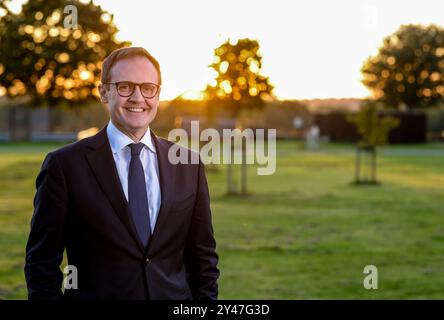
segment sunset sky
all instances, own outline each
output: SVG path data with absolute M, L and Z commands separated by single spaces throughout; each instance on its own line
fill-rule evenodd
M 212 62 L 213 50 L 228 38 L 235 39 L 248 37 L 259 41 L 263 58 L 263 74 L 268 75 L 275 88 L 274 94 L 281 99 L 364 97 L 370 94 L 361 83 L 360 69 L 364 60 L 377 52 L 383 38 L 398 29 L 401 24 L 415 23 L 444 25 L 444 0 L 400 1 L 375 0 L 371 1 L 339 1 L 317 0 L 303 1 L 281 0 L 268 1 L 262 0 L 228 0 L 220 1 L 198 0 L 160 0 L 156 1 L 118 0 L 93 0 L 114 15 L 115 22 L 119 29 L 119 39 L 132 41 L 134 46 L 143 46 L 160 61 L 164 82 L 161 99 L 171 99 L 186 91 L 188 97 L 194 97 L 215 75 L 207 66 Z

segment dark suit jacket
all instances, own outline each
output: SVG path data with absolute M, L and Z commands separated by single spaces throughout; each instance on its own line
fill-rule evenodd
M 161 194 L 161 207 L 148 248 L 144 249 L 131 218 L 127 201 L 123 192 L 107 136 L 105 127 L 96 135 L 71 144 L 48 154 L 44 161 L 36 182 L 37 191 L 34 200 L 34 212 L 31 223 L 31 229 L 26 249 L 25 275 L 30 299 L 167 299 L 216 299 L 218 292 L 217 280 L 219 275 L 211 217 L 209 193 L 203 164 L 171 164 L 168 160 L 168 150 L 173 143 L 152 134 L 157 153 Z M 78 289 L 61 290 L 63 274 L 60 269 L 65 247 L 69 265 L 74 265 L 78 272 Z M 185 149 L 189 157 L 192 151 Z

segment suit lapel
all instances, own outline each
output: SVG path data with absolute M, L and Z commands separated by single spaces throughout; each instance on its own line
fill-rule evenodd
M 124 194 L 117 171 L 111 148 L 109 144 L 105 126 L 99 133 L 90 140 L 93 150 L 86 155 L 88 161 L 100 186 L 112 205 L 112 206 L 122 222 L 127 228 L 130 233 L 138 244 L 141 250 L 144 251 L 144 247 L 137 234 L 137 232 L 130 215 L 128 203 Z

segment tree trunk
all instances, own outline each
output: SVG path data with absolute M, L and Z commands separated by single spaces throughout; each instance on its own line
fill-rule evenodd
M 246 145 L 242 144 L 242 155 L 241 174 L 241 193 L 243 196 L 247 195 L 247 165 L 246 156 L 247 158 L 246 151 Z
M 372 151 L 372 183 L 376 184 L 377 183 L 376 172 L 377 167 L 376 169 L 377 164 L 376 160 L 377 155 L 376 152 L 376 148 L 373 148 Z
M 15 140 L 16 136 L 16 129 L 17 131 L 16 124 L 16 120 L 15 122 L 16 114 L 16 110 L 15 106 L 10 106 L 8 112 L 8 125 L 9 139 L 11 140 Z
M 233 169 L 234 163 L 233 165 L 234 151 L 234 145 L 231 145 L 230 163 L 227 166 L 227 194 L 231 195 L 236 194 L 237 194 L 237 189 L 233 180 Z
M 356 149 L 356 153 L 355 170 L 355 183 L 360 183 L 361 181 L 361 173 L 360 175 L 361 169 L 361 150 L 358 146 Z

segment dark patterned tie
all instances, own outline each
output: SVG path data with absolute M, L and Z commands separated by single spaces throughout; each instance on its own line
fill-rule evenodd
M 144 145 L 141 143 L 127 145 L 131 148 L 131 159 L 129 167 L 128 180 L 128 199 L 130 211 L 140 239 L 146 248 L 150 239 L 151 232 L 146 185 L 143 167 L 139 155 Z

